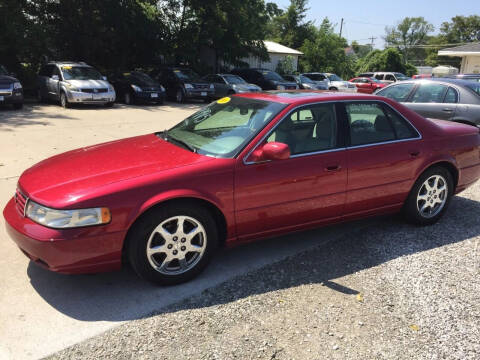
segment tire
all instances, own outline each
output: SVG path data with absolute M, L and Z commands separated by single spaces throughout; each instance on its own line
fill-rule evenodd
M 179 88 L 178 88 L 176 92 L 176 94 L 175 99 L 177 103 L 184 103 L 185 101 L 185 95 L 183 89 Z
M 133 99 L 131 94 L 128 91 L 124 93 L 124 103 L 127 105 L 131 105 L 133 103 Z
M 332 91 L 337 91 L 339 90 L 335 87 L 330 87 L 329 90 Z
M 190 203 L 183 202 L 176 204 L 169 204 L 152 210 L 141 217 L 129 232 L 127 247 L 127 256 L 134 270 L 141 278 L 160 285 L 170 285 L 182 283 L 195 277 L 207 266 L 217 246 L 218 240 L 218 230 L 214 219 L 206 209 L 194 206 Z M 196 229 L 199 233 L 189 239 L 188 232 Z M 158 251 L 147 255 L 147 249 L 153 248 L 158 247 Z M 179 219 L 183 219 L 183 230 L 178 229 Z M 194 250 L 189 253 L 188 248 Z
M 114 106 L 114 102 L 106 102 L 104 106 L 108 108 L 112 108 Z
M 70 108 L 71 106 L 69 102 L 65 92 L 62 91 L 60 95 L 60 105 L 64 108 Z
M 403 212 L 405 217 L 408 222 L 418 225 L 431 225 L 437 222 L 443 215 L 447 209 L 454 191 L 454 186 L 452 174 L 445 167 L 435 166 L 425 171 L 417 180 L 413 186 L 407 199 L 404 205 Z M 424 211 L 421 210 L 425 206 Z
M 156 105 L 163 105 L 164 104 L 164 100 L 162 99 L 158 101 L 157 100 Z
M 13 103 L 13 107 L 15 110 L 19 110 L 23 108 L 23 103 L 15 103 L 14 105 Z

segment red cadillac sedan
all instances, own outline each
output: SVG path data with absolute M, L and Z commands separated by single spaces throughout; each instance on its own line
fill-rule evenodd
M 349 80 L 349 82 L 353 83 L 357 87 L 357 91 L 363 93 L 371 94 L 375 92 L 377 90 L 386 86 L 387 84 L 383 83 L 376 79 L 372 77 L 357 77 Z
M 474 183 L 480 176 L 480 137 L 478 128 L 450 122 L 428 120 L 392 100 L 376 96 L 330 92 L 280 92 L 247 94 L 223 98 L 205 107 L 167 131 L 82 148 L 49 158 L 26 170 L 19 179 L 16 193 L 3 211 L 8 232 L 19 247 L 32 261 L 51 270 L 66 273 L 87 273 L 119 269 L 123 261 L 128 261 L 142 278 L 161 284 L 181 283 L 197 275 L 208 263 L 217 247 L 363 217 L 402 211 L 408 221 L 423 225 L 433 224 L 445 213 L 451 197 Z

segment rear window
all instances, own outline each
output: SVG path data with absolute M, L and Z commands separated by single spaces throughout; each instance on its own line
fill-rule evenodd
M 480 83 L 476 83 L 472 82 L 468 84 L 467 83 L 466 87 L 478 96 L 480 96 Z
M 410 83 L 403 83 L 405 84 L 392 85 L 385 88 L 379 91 L 378 91 L 377 95 L 386 97 L 394 100 L 400 102 L 405 102 L 408 98 L 408 97 L 412 90 L 415 85 L 416 84 Z

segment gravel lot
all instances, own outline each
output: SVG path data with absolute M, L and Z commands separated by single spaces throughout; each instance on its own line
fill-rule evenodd
M 437 225 L 423 228 L 406 225 L 399 216 L 377 219 L 364 228 L 306 252 L 238 277 L 142 319 L 133 321 L 53 355 L 52 359 L 84 358 L 89 359 L 109 358 L 122 359 L 138 358 L 157 359 L 480 359 L 480 343 L 479 267 L 480 259 L 480 183 L 454 198 L 446 215 Z

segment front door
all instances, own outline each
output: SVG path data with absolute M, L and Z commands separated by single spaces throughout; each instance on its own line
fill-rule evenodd
M 238 160 L 235 178 L 235 200 L 237 231 L 240 238 L 247 238 L 256 236 L 273 234 L 285 230 L 334 219 L 340 219 L 343 214 L 347 178 L 346 155 L 337 124 L 336 107 L 332 102 L 302 107 L 289 113 L 266 137 L 259 145 L 272 141 L 285 143 L 289 145 L 291 152 L 290 159 L 254 163 L 248 158 Z

